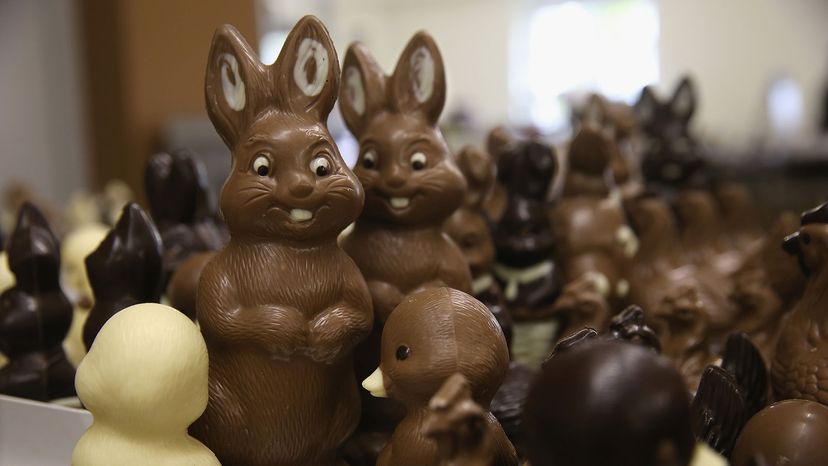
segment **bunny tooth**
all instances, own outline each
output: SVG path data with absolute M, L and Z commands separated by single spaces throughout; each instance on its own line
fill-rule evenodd
M 290 212 L 290 216 L 293 221 L 298 222 L 303 222 L 311 220 L 313 216 L 312 212 L 308 210 L 302 209 L 292 209 Z
M 396 197 L 391 197 L 390 200 L 391 206 L 396 209 L 402 209 L 408 207 L 410 203 L 410 199 L 408 198 Z

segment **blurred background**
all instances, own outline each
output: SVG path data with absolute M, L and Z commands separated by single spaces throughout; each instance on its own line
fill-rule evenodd
M 556 144 L 568 138 L 571 104 L 592 91 L 632 105 L 645 85 L 654 84 L 662 96 L 669 96 L 680 76 L 688 73 L 696 82 L 699 104 L 692 126 L 707 145 L 716 147 L 714 163 L 766 191 L 764 199 L 775 199 L 781 190 L 792 200 L 801 189 L 804 207 L 823 196 L 828 171 L 825 135 L 828 117 L 828 2 L 821 0 L 425 0 L 0 0 L 0 190 L 16 186 L 59 206 L 81 189 L 99 189 L 110 179 L 120 179 L 140 194 L 145 161 L 154 152 L 188 146 L 204 158 L 214 189 L 221 186 L 230 158 L 205 115 L 202 80 L 213 30 L 221 23 L 232 23 L 254 44 L 266 64 L 274 60 L 289 29 L 303 14 L 316 14 L 327 25 L 342 57 L 350 41 L 364 41 L 389 73 L 409 37 L 419 29 L 429 30 L 441 48 L 448 72 L 448 99 L 442 122 L 455 145 L 470 142 L 482 145 L 487 131 L 497 124 L 535 128 Z M 347 158 L 355 151 L 336 110 L 329 122 Z

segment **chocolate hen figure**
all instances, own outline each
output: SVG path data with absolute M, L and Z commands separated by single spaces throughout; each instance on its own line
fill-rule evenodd
M 72 305 L 64 294 L 59 284 L 60 251 L 58 242 L 41 212 L 31 204 L 24 203 L 20 209 L 16 226 L 7 244 L 8 264 L 16 279 L 16 284 L 0 294 L 0 351 L 8 357 L 9 363 L 0 370 L 0 394 L 4 394 L 45 401 L 74 395 L 74 368 L 67 360 L 61 343 L 68 333 L 72 318 Z
M 325 124 L 336 98 L 339 81 L 339 60 L 327 30 L 316 17 L 306 16 L 292 29 L 275 63 L 264 66 L 237 30 L 227 24 L 216 31 L 209 56 L 205 88 L 208 113 L 216 129 L 232 153 L 232 166 L 220 197 L 221 211 L 231 234 L 230 242 L 204 267 L 198 287 L 197 314 L 209 353 L 210 376 L 209 402 L 205 412 L 189 431 L 207 445 L 224 465 L 265 466 L 340 465 L 339 449 L 359 421 L 359 394 L 353 370 L 353 349 L 370 331 L 373 318 L 369 292 L 357 266 L 337 245 L 337 235 L 360 214 L 364 196 L 359 182 L 345 164 Z

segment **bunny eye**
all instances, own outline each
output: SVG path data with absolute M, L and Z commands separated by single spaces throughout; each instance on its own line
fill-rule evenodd
M 264 177 L 270 175 L 270 160 L 266 156 L 262 155 L 258 155 L 254 160 L 253 165 L 253 170 L 260 176 Z
M 373 150 L 367 150 L 363 155 L 362 160 L 362 164 L 364 168 L 371 169 L 375 168 L 377 160 L 376 152 Z
M 415 152 L 411 157 L 411 165 L 414 170 L 422 170 L 426 165 L 427 159 L 425 155 L 421 152 Z
M 330 173 L 330 163 L 328 159 L 322 156 L 318 156 L 310 162 L 310 168 L 317 176 L 324 177 Z
M 406 359 L 409 357 L 410 353 L 410 349 L 407 345 L 402 345 L 397 348 L 396 353 L 396 359 L 401 361 Z

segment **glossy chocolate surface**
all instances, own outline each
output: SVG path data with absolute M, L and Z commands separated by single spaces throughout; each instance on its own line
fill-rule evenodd
M 161 241 L 160 236 L 152 221 L 143 209 L 134 202 L 125 206 L 116 224 L 93 253 L 87 256 L 85 263 L 95 302 L 83 329 L 83 339 L 87 349 L 91 347 L 98 332 L 108 319 L 121 310 L 134 304 L 152 302 L 159 302 L 163 286 Z
M 210 370 L 210 396 L 206 412 L 189 430 L 226 465 L 341 465 L 341 447 L 359 420 L 359 396 L 353 370 L 353 348 L 369 333 L 373 319 L 368 290 L 356 265 L 336 244 L 337 235 L 358 216 L 363 204 L 363 189 L 342 159 L 325 123 L 339 89 L 339 60 L 326 28 L 316 17 L 304 16 L 291 31 L 275 63 L 265 66 L 237 30 L 227 24 L 216 30 L 209 55 L 205 84 L 208 115 L 232 153 L 232 164 L 220 198 L 221 211 L 231 234 L 230 242 L 211 259 L 201 272 L 196 305 L 199 324 L 208 347 Z
M 59 284 L 60 250 L 58 242 L 41 212 L 31 204 L 24 203 L 19 211 L 15 228 L 8 240 L 7 249 L 8 265 L 16 280 L 16 284 L 0 294 L 0 350 L 9 360 L 8 364 L 0 370 L 0 393 L 43 401 L 75 395 L 74 380 L 75 370 L 67 360 L 61 345 L 69 329 L 72 318 L 72 305 L 64 294 Z

